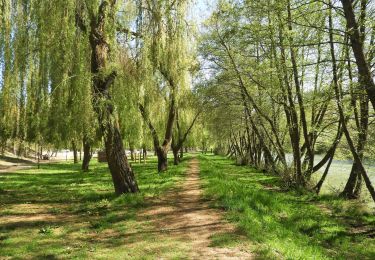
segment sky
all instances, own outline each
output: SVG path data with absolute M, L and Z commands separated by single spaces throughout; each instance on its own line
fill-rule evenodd
M 189 14 L 191 20 L 196 22 L 198 26 L 198 28 L 201 28 L 203 23 L 211 14 L 216 6 L 217 0 L 192 0 L 192 7 Z

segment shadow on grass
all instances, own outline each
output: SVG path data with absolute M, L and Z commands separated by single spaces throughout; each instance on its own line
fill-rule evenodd
M 147 164 L 132 163 L 132 167 L 135 173 L 141 192 L 137 194 L 128 194 L 120 196 L 115 196 L 110 173 L 106 164 L 92 161 L 90 173 L 83 173 L 78 164 L 66 163 L 60 163 L 42 164 L 40 169 L 32 168 L 10 173 L 0 173 L 1 198 L 0 203 L 0 257 L 10 257 L 54 259 L 50 257 L 86 258 L 90 255 L 99 253 L 108 258 L 113 253 L 105 251 L 111 248 L 115 251 L 124 246 L 124 236 L 131 237 L 135 233 L 142 243 L 146 242 L 153 243 L 162 250 L 169 250 L 163 245 L 155 244 L 157 240 L 146 229 L 150 224 L 147 219 L 138 218 L 137 212 L 147 206 L 146 197 L 158 196 L 175 185 L 184 178 L 187 162 L 191 158 L 187 155 L 179 166 L 170 165 L 169 170 L 161 174 L 157 174 L 157 165 L 155 159 L 151 159 Z M 140 253 L 145 246 L 141 245 L 132 249 L 135 255 Z M 121 253 L 129 251 L 122 248 Z
M 0 161 L 2 161 L 15 164 L 33 164 L 33 161 L 25 159 L 12 157 L 6 156 L 4 155 L 0 155 Z
M 228 210 L 227 218 L 231 221 L 237 223 L 238 228 L 245 232 L 248 238 L 257 244 L 257 250 L 260 255 L 266 258 L 313 259 L 341 258 L 348 259 L 375 259 L 375 242 L 373 235 L 375 216 L 370 214 L 355 215 L 347 211 L 343 212 L 337 209 L 337 215 L 332 212 L 324 212 L 318 204 L 334 205 L 336 202 L 338 209 L 341 202 L 331 197 L 327 201 L 323 198 L 318 199 L 315 195 L 296 191 L 280 192 L 280 181 L 276 176 L 266 175 L 250 167 L 244 166 L 234 166 L 232 161 L 222 157 L 200 155 L 201 177 L 204 181 L 205 197 L 215 200 L 212 206 Z M 342 218 L 343 215 L 352 216 L 366 223 L 367 229 L 362 232 L 353 232 L 350 223 Z M 225 245 L 232 242 L 227 238 L 220 238 L 218 243 Z

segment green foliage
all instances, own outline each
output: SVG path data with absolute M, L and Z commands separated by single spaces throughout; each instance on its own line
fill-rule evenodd
M 317 199 L 311 194 L 300 195 L 295 192 L 286 192 L 280 189 L 280 181 L 278 177 L 263 174 L 250 167 L 234 165 L 232 161 L 222 157 L 206 155 L 208 156 L 200 156 L 201 177 L 204 181 L 205 196 L 210 199 L 214 199 L 213 206 L 227 210 L 227 219 L 235 223 L 255 245 L 255 250 L 261 256 L 266 258 L 307 259 L 345 259 L 350 258 L 371 259 L 375 257 L 374 245 L 374 238 L 366 235 L 366 231 L 360 232 L 361 228 L 371 227 L 374 222 L 374 216 L 355 210 L 351 213 L 352 206 L 347 210 L 342 210 L 342 201 L 330 197 Z M 218 237 L 215 241 L 225 246 L 233 241 Z M 331 206 L 335 204 L 338 209 L 336 212 Z M 353 228 L 353 220 L 356 224 L 357 229 Z
M 42 164 L 39 170 L 34 168 L 11 173 L 0 173 L 1 199 L 0 215 L 2 219 L 2 224 L 0 228 L 0 258 L 41 258 L 45 257 L 72 258 L 84 258 L 97 259 L 122 257 L 127 258 L 131 257 L 139 258 L 144 257 L 146 247 L 149 248 L 148 254 L 155 259 L 161 251 L 170 256 L 183 254 L 181 245 L 168 239 L 158 240 L 155 233 L 153 223 L 148 219 L 143 218 L 141 212 L 151 206 L 150 202 L 153 197 L 162 196 L 163 192 L 173 187 L 183 179 L 187 166 L 188 157 L 178 166 L 171 166 L 166 174 L 161 175 L 157 174 L 155 157 L 151 159 L 145 164 L 133 164 L 132 167 L 135 172 L 141 192 L 137 194 L 129 194 L 116 197 L 113 193 L 112 183 L 107 165 L 93 161 L 89 173 L 81 173 L 80 166 L 70 163 Z M 41 220 L 36 216 L 43 214 Z M 14 218 L 18 219 L 15 223 Z

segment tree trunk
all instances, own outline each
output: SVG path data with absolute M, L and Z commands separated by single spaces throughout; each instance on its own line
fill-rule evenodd
M 357 198 L 354 193 L 355 188 L 357 183 L 358 177 L 359 174 L 360 176 L 360 173 L 358 165 L 357 165 L 355 161 L 352 166 L 351 172 L 349 178 L 341 195 L 342 196 L 348 199 L 355 199 Z
M 327 165 L 325 170 L 321 178 L 317 184 L 314 188 L 317 194 L 319 194 L 322 186 L 328 174 L 331 164 L 333 160 L 334 155 L 332 155 L 329 160 L 328 165 Z
M 180 162 L 179 154 L 179 150 L 175 148 L 172 148 L 174 159 L 174 165 L 178 165 Z
M 153 138 L 155 153 L 158 158 L 158 172 L 166 171 L 168 166 L 167 159 L 168 161 L 167 155 L 170 145 L 172 141 L 172 135 L 173 125 L 175 118 L 175 99 L 174 95 L 171 95 L 171 100 L 165 136 L 163 143 L 160 146 L 158 135 L 145 109 L 142 104 L 139 104 L 139 108 L 142 116 L 145 122 L 148 125 Z
M 84 152 L 82 164 L 82 170 L 86 172 L 89 171 L 89 164 L 92 157 L 91 147 L 89 142 L 86 137 L 85 139 L 84 137 L 83 144 L 83 148 Z
M 135 160 L 134 151 L 134 147 L 130 146 L 130 152 L 131 160 L 134 161 Z
M 39 170 L 40 168 L 40 162 L 39 148 L 40 144 L 38 142 L 38 149 L 36 150 L 37 158 L 37 166 Z M 41 148 L 40 148 L 41 151 L 43 149 Z
M 363 160 L 364 151 L 367 140 L 368 124 L 368 101 L 367 97 L 361 97 L 361 112 L 360 119 L 359 132 L 358 137 L 357 152 L 361 160 Z M 361 175 L 360 169 L 357 163 L 354 161 L 350 175 L 347 183 L 341 195 L 349 199 L 354 199 L 359 198 L 362 180 Z
M 116 194 L 120 194 L 139 191 L 132 169 L 128 163 L 122 141 L 121 135 L 119 129 L 110 122 L 106 124 L 105 146 L 108 163 L 115 189 Z
M 74 164 L 77 164 L 78 162 L 78 153 L 76 144 L 75 140 L 72 141 L 72 145 L 74 160 Z
M 329 26 L 329 33 L 330 49 L 332 60 L 333 84 L 335 92 L 336 101 L 341 122 L 342 122 L 343 129 L 346 139 L 355 162 L 358 166 L 359 171 L 360 171 L 365 182 L 367 188 L 374 202 L 375 200 L 375 190 L 372 184 L 370 179 L 367 174 L 362 162 L 360 156 L 357 151 L 346 124 L 343 107 L 342 106 L 342 102 L 340 92 L 340 88 L 337 74 L 337 70 L 335 53 L 334 49 L 333 32 L 333 24 L 331 12 L 332 12 L 330 5 Z
M 363 49 L 363 42 L 361 38 L 359 27 L 357 23 L 353 7 L 352 0 L 341 0 L 343 7 L 348 29 L 352 47 L 358 69 L 359 77 L 359 81 L 363 87 L 364 86 L 366 90 L 370 100 L 373 106 L 373 109 L 375 109 L 375 84 L 371 72 L 368 61 L 366 60 L 366 56 Z
M 144 144 L 142 149 L 144 164 L 146 162 L 147 156 L 147 149 L 146 144 L 145 146 Z
M 290 53 L 293 71 L 293 76 L 295 84 L 296 93 L 299 107 L 301 126 L 302 124 L 303 135 L 305 140 L 305 144 L 307 152 L 305 158 L 307 167 L 306 172 L 309 179 L 312 173 L 314 158 L 314 153 L 312 145 L 310 141 L 310 138 L 308 130 L 304 103 L 302 93 L 300 81 L 300 77 L 298 73 L 298 68 L 296 60 L 296 56 L 294 48 L 292 46 L 293 41 L 292 34 L 293 36 L 292 21 L 291 12 L 290 1 L 288 0 L 287 6 L 288 16 L 288 28 L 290 33 L 288 34 L 289 42 L 291 43 L 290 48 Z
M 162 148 L 160 147 L 156 149 L 156 151 L 158 159 L 158 171 L 161 172 L 166 171 L 168 167 L 167 152 Z
M 116 194 L 120 194 L 139 191 L 133 172 L 126 157 L 119 128 L 117 115 L 113 106 L 110 94 L 110 89 L 117 75 L 116 70 L 106 76 L 101 75 L 106 69 L 111 50 L 106 32 L 107 23 L 113 20 L 106 15 L 115 17 L 115 1 L 102 1 L 99 8 L 97 16 L 92 18 L 90 35 L 91 53 L 91 70 L 93 77 L 93 105 L 98 116 L 98 119 L 104 139 L 107 158 Z

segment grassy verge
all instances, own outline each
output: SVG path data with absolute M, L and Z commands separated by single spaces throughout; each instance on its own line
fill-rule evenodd
M 119 197 L 113 196 L 113 188 L 110 175 L 106 164 L 100 164 L 93 160 L 90 173 L 82 173 L 79 165 L 67 163 L 43 164 L 39 170 L 34 168 L 10 173 L 0 173 L 0 259 L 8 258 L 17 259 L 105 259 L 154 258 L 160 254 L 167 252 L 170 257 L 177 257 L 183 253 L 182 249 L 173 246 L 176 241 L 159 241 L 154 233 L 151 221 L 138 213 L 149 206 L 147 198 L 159 195 L 183 179 L 187 165 L 188 157 L 178 166 L 170 165 L 168 172 L 158 175 L 156 161 L 152 160 L 146 164 L 132 164 L 134 169 L 141 192 L 137 194 L 124 195 Z
M 285 192 L 280 189 L 278 177 L 263 174 L 250 167 L 234 165 L 232 161 L 218 156 L 200 155 L 201 177 L 204 183 L 205 195 L 208 199 L 213 199 L 215 207 L 224 208 L 227 212 L 226 217 L 232 222 L 236 223 L 240 231 L 244 232 L 248 240 L 253 242 L 253 249 L 259 256 L 269 259 L 375 259 L 375 218 L 373 214 L 360 211 L 356 205 L 346 204 L 341 200 L 327 196 L 319 198 L 313 195 L 299 192 Z M 229 239 L 217 238 L 222 246 L 227 246 L 237 239 L 233 237 Z

